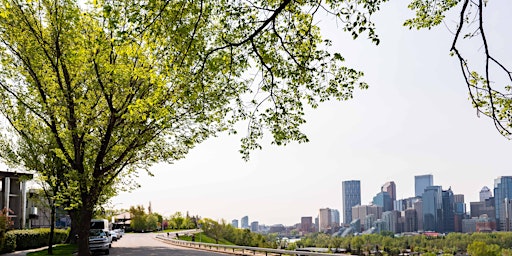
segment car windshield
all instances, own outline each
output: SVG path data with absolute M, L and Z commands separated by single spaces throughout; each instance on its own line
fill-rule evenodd
M 95 229 L 91 229 L 89 235 L 90 236 L 104 236 L 106 235 L 104 231 L 102 230 Z

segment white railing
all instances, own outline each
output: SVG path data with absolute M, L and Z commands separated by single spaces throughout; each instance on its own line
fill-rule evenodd
M 227 245 L 207 243 L 198 242 L 194 242 L 179 240 L 174 238 L 170 238 L 163 234 L 156 235 L 156 238 L 164 242 L 179 246 L 181 246 L 203 250 L 240 255 L 286 255 L 305 256 L 309 256 L 334 255 L 331 253 L 324 253 L 314 252 L 300 251 L 288 250 L 265 248 L 253 247 L 245 246 Z M 350 255 L 348 254 L 340 254 L 336 253 L 335 255 Z

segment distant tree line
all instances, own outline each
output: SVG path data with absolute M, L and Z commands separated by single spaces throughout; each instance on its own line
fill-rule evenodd
M 439 255 L 447 256 L 456 255 L 466 255 L 466 253 L 473 256 L 512 256 L 512 232 L 501 232 L 497 233 L 475 233 L 471 234 L 451 233 L 445 236 L 431 237 L 423 235 L 396 237 L 388 233 L 366 235 L 345 237 L 334 237 L 321 233 L 310 234 L 295 243 L 297 247 L 314 247 L 329 248 L 333 251 L 341 248 L 354 255 L 367 255 L 371 253 L 379 255 L 399 255 L 405 252 L 416 252 L 426 256 Z
M 138 232 L 150 231 L 154 231 L 162 228 L 163 217 L 159 214 L 150 212 L 151 213 L 146 213 L 142 204 L 137 206 L 131 206 L 129 210 L 131 218 L 130 223 L 130 227 L 133 231 Z

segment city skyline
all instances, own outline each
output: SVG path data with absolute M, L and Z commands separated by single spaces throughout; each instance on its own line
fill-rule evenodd
M 405 19 L 413 15 L 402 2 L 389 2 L 384 4 L 374 19 L 381 42 L 379 46 L 373 45 L 363 38 L 355 40 L 341 30 L 331 18 L 322 18 L 318 21 L 324 35 L 332 39 L 334 50 L 338 50 L 346 59 L 347 64 L 365 72 L 364 80 L 370 85 L 369 90 L 355 91 L 354 99 L 344 102 L 324 102 L 315 110 L 305 109 L 307 122 L 304 126 L 305 133 L 309 136 L 310 142 L 301 144 L 294 143 L 281 147 L 269 143 L 269 133 L 262 140 L 263 150 L 253 151 L 249 162 L 243 161 L 239 153 L 241 137 L 245 135 L 245 124 L 238 124 L 238 135 L 220 134 L 198 145 L 183 159 L 173 164 L 159 164 L 150 168 L 154 178 L 142 172 L 137 179 L 141 187 L 129 193 L 121 192 L 111 203 L 114 208 L 128 208 L 132 205 L 147 205 L 150 200 L 154 211 L 167 216 L 177 211 L 185 212 L 210 218 L 231 220 L 247 215 L 267 225 L 280 223 L 290 225 L 300 222 L 301 216 L 315 216 L 319 208 L 341 209 L 341 181 L 346 180 L 361 180 L 361 204 L 368 204 L 387 180 L 396 182 L 396 199 L 414 196 L 414 175 L 433 174 L 435 185 L 442 185 L 444 190 L 450 188 L 457 194 L 464 194 L 466 202 L 478 201 L 480 189 L 485 186 L 492 188 L 495 177 L 511 175 L 510 157 L 512 142 L 500 135 L 489 118 L 478 117 L 470 102 L 457 59 L 449 55 L 452 35 L 444 25 L 425 31 L 408 30 L 402 26 Z M 507 50 L 512 43 L 512 36 L 501 32 L 508 17 L 497 9 L 510 10 L 512 1 L 490 1 L 485 11 L 492 14 L 486 19 L 491 50 L 510 66 L 512 52 Z M 477 46 L 467 49 L 477 57 L 481 49 Z M 458 19 L 452 15 L 447 18 L 447 26 L 452 28 L 450 21 Z

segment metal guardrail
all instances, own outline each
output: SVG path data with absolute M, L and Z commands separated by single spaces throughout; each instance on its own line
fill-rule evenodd
M 193 242 L 180 240 L 173 238 L 169 238 L 164 235 L 158 234 L 156 238 L 170 244 L 192 248 L 196 248 L 201 250 L 205 250 L 223 253 L 226 253 L 238 255 L 286 255 L 305 256 L 340 255 L 344 255 L 349 256 L 349 254 L 339 254 L 311 252 L 301 251 L 287 250 L 266 248 L 252 247 L 245 246 L 227 245 L 216 244 L 197 242 Z

